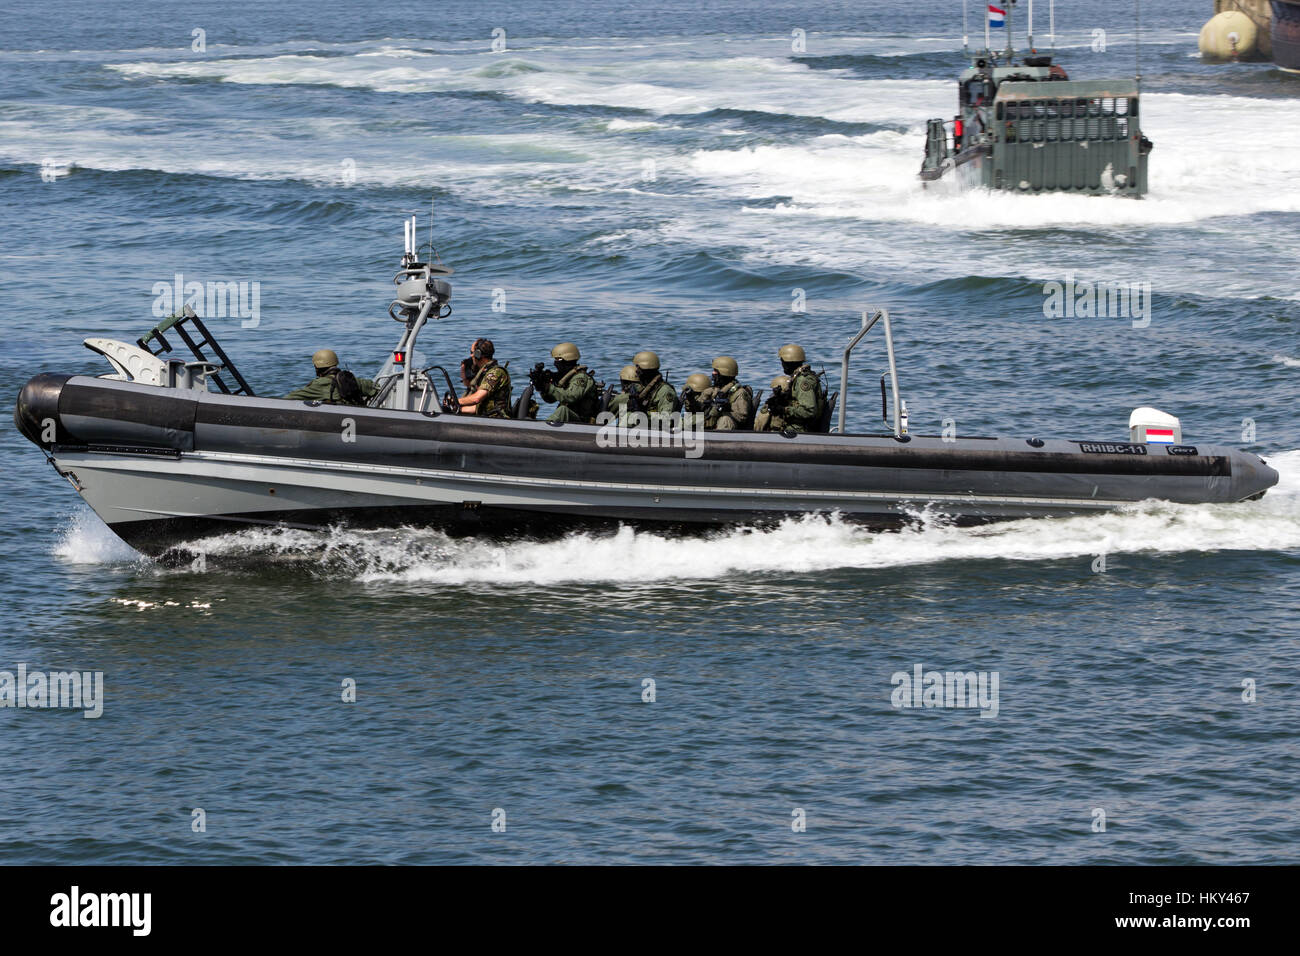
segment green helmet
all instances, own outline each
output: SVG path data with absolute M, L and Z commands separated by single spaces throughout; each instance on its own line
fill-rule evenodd
M 551 351 L 551 357 L 557 360 L 577 362 L 580 358 L 580 353 L 578 348 L 574 343 L 568 342 L 557 344 Z
M 648 350 L 644 350 L 637 353 L 633 358 L 633 363 L 638 369 L 647 370 L 658 370 L 660 367 L 660 361 L 658 356 L 655 352 Z
M 628 365 L 623 367 L 620 374 L 620 381 L 625 382 L 634 383 L 639 381 L 638 370 L 635 365 Z
M 686 388 L 697 394 L 701 394 L 712 385 L 711 377 L 704 373 L 700 372 L 689 375 L 686 380 Z
M 338 367 L 339 361 L 337 354 L 331 349 L 324 348 L 316 351 L 312 357 L 313 366 L 318 369 L 328 369 Z
M 791 380 L 789 376 L 781 375 L 771 379 L 771 387 L 773 391 L 787 389 L 789 386 Z
M 807 359 L 803 348 L 796 344 L 788 344 L 781 347 L 779 351 L 779 357 L 782 362 L 791 362 L 804 363 Z
M 712 369 L 716 371 L 721 375 L 725 377 L 735 378 L 738 374 L 738 363 L 734 358 L 727 356 L 719 356 L 713 360 Z

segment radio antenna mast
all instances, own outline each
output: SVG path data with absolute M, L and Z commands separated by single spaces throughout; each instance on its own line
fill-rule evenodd
M 1006 54 L 1006 61 L 1007 65 L 1012 65 L 1014 57 L 1013 34 L 1013 20 L 1012 15 L 1015 6 L 1016 0 L 1006 0 L 1006 11 L 1004 21 L 1004 28 L 1006 32 L 1007 43 Z
M 1135 0 L 1136 31 L 1135 38 L 1135 82 L 1140 93 L 1141 76 L 1140 61 L 1141 46 L 1140 45 L 1141 29 L 1140 0 Z
M 965 57 L 969 60 L 968 31 L 968 0 L 963 0 L 963 52 Z

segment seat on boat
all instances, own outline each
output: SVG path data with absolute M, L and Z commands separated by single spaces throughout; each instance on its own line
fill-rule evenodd
M 524 388 L 519 398 L 512 406 L 510 418 L 520 420 L 535 418 L 537 405 L 532 400 L 534 392 L 534 386 L 530 384 Z
M 813 430 L 818 433 L 828 433 L 830 430 L 831 420 L 838 400 L 839 392 L 837 391 L 830 394 L 825 401 L 824 409 Z

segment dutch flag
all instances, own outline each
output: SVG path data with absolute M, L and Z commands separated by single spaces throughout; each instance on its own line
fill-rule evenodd
M 989 26 L 996 28 L 1005 26 L 1005 10 L 999 8 L 989 3 L 988 8 L 988 16 Z
M 1173 444 L 1174 440 L 1174 432 L 1172 428 L 1147 427 L 1146 432 L 1146 437 L 1147 443 L 1154 443 Z

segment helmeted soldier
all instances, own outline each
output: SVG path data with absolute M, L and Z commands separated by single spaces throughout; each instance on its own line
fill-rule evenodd
M 287 394 L 285 399 L 317 401 L 326 404 L 363 405 L 378 392 L 377 385 L 371 380 L 354 376 L 350 371 L 340 369 L 338 355 L 332 350 L 324 347 L 313 354 L 312 360 L 316 375 L 312 382 Z
M 719 356 L 711 363 L 713 371 L 704 428 L 719 430 L 748 430 L 753 426 L 754 406 L 752 389 L 737 382 L 738 364 L 734 358 L 727 356 Z
M 620 373 L 620 392 L 612 397 L 607 407 L 607 411 L 617 415 L 620 422 L 626 422 L 627 414 L 631 411 L 642 411 L 636 399 L 636 393 L 639 386 L 639 377 L 637 367 L 630 364 L 623 367 Z
M 596 380 L 585 367 L 578 364 L 580 353 L 575 343 L 565 342 L 554 347 L 551 352 L 555 367 L 554 374 L 538 374 L 530 376 L 538 393 L 545 401 L 557 403 L 557 407 L 547 420 L 559 422 L 594 422 L 600 402 Z
M 701 372 L 692 374 L 687 377 L 685 385 L 679 395 L 682 411 L 686 413 L 704 413 L 709 406 L 712 396 L 712 382 L 709 375 Z
M 654 351 L 644 350 L 637 353 L 633 358 L 633 364 L 637 370 L 639 384 L 636 393 L 640 409 L 632 409 L 665 416 L 673 414 L 677 407 L 677 397 L 674 389 L 664 378 L 660 371 L 660 359 Z
M 785 415 L 790 401 L 790 376 L 781 375 L 772 379 L 770 393 L 755 417 L 753 431 L 781 431 L 786 425 Z
M 820 378 L 807 364 L 804 349 L 796 344 L 788 344 L 780 347 L 779 354 L 785 376 L 790 376 L 790 399 L 784 414 L 785 426 L 796 432 L 818 431 L 826 406 L 826 393 Z
M 464 373 L 468 380 L 466 394 L 455 400 L 458 407 L 454 409 L 464 414 L 473 414 L 490 418 L 510 418 L 511 381 L 508 372 L 504 367 L 497 364 L 494 358 L 494 345 L 489 339 L 481 338 L 473 342 L 469 359 L 463 365 Z

